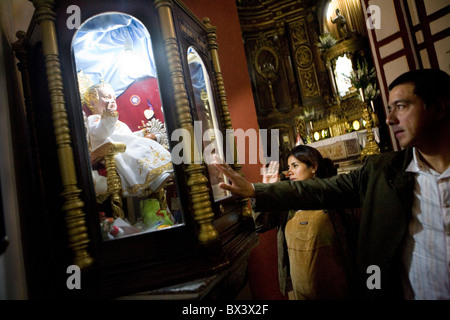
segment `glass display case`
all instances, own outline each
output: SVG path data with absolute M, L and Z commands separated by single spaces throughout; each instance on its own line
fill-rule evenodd
M 27 129 L 23 134 L 28 148 L 34 152 L 29 164 L 30 187 L 35 191 L 28 201 L 33 201 L 34 211 L 22 213 L 25 259 L 30 297 L 58 297 L 115 298 L 144 291 L 152 291 L 238 270 L 243 277 L 234 277 L 244 282 L 246 256 L 258 242 L 247 201 L 236 198 L 217 186 L 226 179 L 211 165 L 214 154 L 230 162 L 227 153 L 235 154 L 229 147 L 231 123 L 218 57 L 215 29 L 206 17 L 202 22 L 180 1 L 143 0 L 127 1 L 58 1 L 33 1 L 36 11 L 27 33 L 19 32 L 15 48 L 23 83 Z M 67 280 L 73 267 L 81 272 L 82 289 L 72 291 Z M 234 159 L 232 166 L 241 174 L 240 167 Z

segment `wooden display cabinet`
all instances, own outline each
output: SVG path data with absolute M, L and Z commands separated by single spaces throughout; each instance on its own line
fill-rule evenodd
M 20 161 L 21 177 L 26 177 L 20 196 L 24 257 L 30 298 L 117 298 L 144 292 L 158 297 L 188 283 L 205 283 L 192 295 L 198 297 L 233 298 L 246 283 L 246 262 L 249 253 L 258 243 L 247 201 L 240 200 L 217 187 L 222 179 L 208 162 L 212 152 L 229 161 L 227 143 L 231 137 L 221 135 L 232 128 L 225 91 L 219 65 L 215 29 L 206 18 L 201 22 L 179 1 L 158 0 L 100 1 L 33 0 L 36 11 L 27 32 L 18 32 L 18 40 L 14 45 L 22 78 L 26 109 L 20 115 L 21 125 L 15 134 L 19 149 L 27 150 Z M 134 132 L 157 133 L 159 146 L 163 146 L 171 158 L 171 169 L 163 170 L 156 163 L 162 159 L 161 152 L 153 156 L 147 182 L 152 181 L 153 188 L 141 183 L 133 184 L 124 174 L 139 175 L 149 167 L 148 163 L 124 169 L 125 154 L 135 146 L 109 137 L 102 146 L 108 152 L 101 154 L 92 148 L 93 130 L 91 126 L 86 89 L 101 82 L 111 84 L 115 93 L 119 119 Z M 75 286 L 78 267 L 81 275 L 80 289 Z M 234 160 L 232 166 L 240 173 L 240 168 Z M 164 170 L 167 175 L 156 182 Z

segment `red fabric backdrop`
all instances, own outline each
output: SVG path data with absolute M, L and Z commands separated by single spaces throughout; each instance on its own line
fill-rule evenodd
M 155 117 L 164 123 L 164 118 L 161 106 L 161 101 L 159 93 L 159 89 L 157 79 L 153 77 L 147 77 L 136 80 L 116 99 L 117 105 L 117 109 L 119 113 L 119 119 L 127 124 L 132 131 L 138 131 L 142 125 L 142 121 L 147 122 L 144 111 L 153 108 Z

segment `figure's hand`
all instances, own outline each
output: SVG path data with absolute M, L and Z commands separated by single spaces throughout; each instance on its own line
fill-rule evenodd
M 144 129 L 143 134 L 145 138 L 151 139 L 155 141 L 157 141 L 157 136 L 153 133 L 148 130 L 149 129 Z
M 244 198 L 248 197 L 252 197 L 255 195 L 255 191 L 253 185 L 247 180 L 235 171 L 228 165 L 221 160 L 217 155 L 213 157 L 215 167 L 228 178 L 231 182 L 231 184 L 226 183 L 222 181 L 219 185 L 220 188 L 230 191 L 232 194 L 237 195 Z
M 270 161 L 269 165 L 267 168 L 264 164 L 261 169 L 261 172 L 263 176 L 262 181 L 264 183 L 272 183 L 277 182 L 280 180 L 279 171 L 279 162 L 277 161 Z
M 108 112 L 115 112 L 117 109 L 117 105 L 115 101 L 110 101 L 106 103 L 106 104 L 105 110 Z

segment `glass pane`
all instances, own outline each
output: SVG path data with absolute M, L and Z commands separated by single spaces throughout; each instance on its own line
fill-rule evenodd
M 75 35 L 72 45 L 77 72 L 82 108 L 91 157 L 92 173 L 100 218 L 102 235 L 105 240 L 114 239 L 174 227 L 182 224 L 183 220 L 175 183 L 167 132 L 165 126 L 164 111 L 162 106 L 150 35 L 144 25 L 132 16 L 119 13 L 106 13 L 93 17 L 84 23 Z
M 201 132 L 202 138 L 195 141 L 202 141 L 203 143 L 203 156 L 208 168 L 209 178 L 211 185 L 214 198 L 216 201 L 230 195 L 230 193 L 220 188 L 219 183 L 224 181 L 225 177 L 220 173 L 212 163 L 212 156 L 216 154 L 222 159 L 224 159 L 223 148 L 223 137 L 219 127 L 209 76 L 206 68 L 201 58 L 193 46 L 188 48 L 188 62 L 190 74 L 194 95 L 196 112 L 198 117 L 197 121 L 195 121 L 194 126 L 196 132 Z

